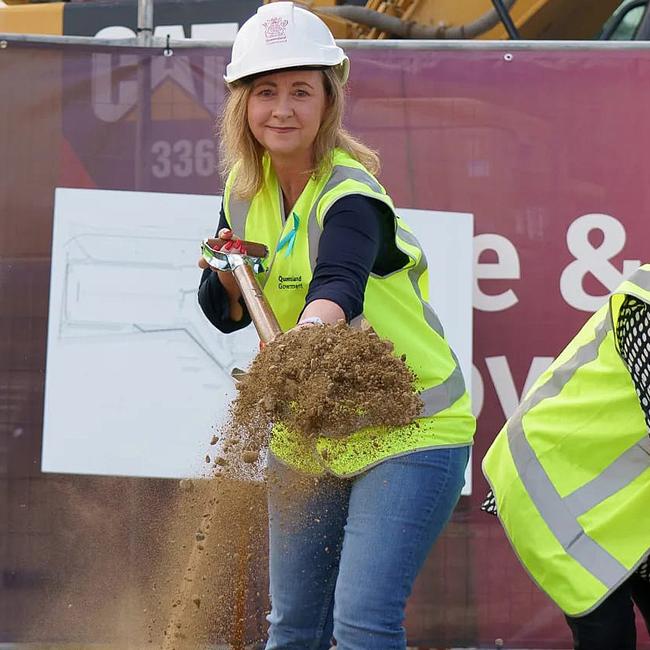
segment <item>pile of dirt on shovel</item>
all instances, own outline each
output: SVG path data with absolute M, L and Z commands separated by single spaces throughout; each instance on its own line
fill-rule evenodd
M 261 350 L 238 385 L 238 394 L 231 408 L 229 430 L 236 440 L 238 431 L 247 438 L 252 461 L 255 450 L 265 446 L 270 429 L 274 423 L 281 422 L 289 429 L 309 439 L 322 435 L 340 438 L 366 427 L 397 427 L 411 424 L 422 410 L 422 403 L 415 388 L 415 375 L 408 367 L 405 359 L 394 356 L 392 343 L 381 339 L 371 330 L 358 330 L 341 323 L 334 325 L 312 326 L 289 331 Z

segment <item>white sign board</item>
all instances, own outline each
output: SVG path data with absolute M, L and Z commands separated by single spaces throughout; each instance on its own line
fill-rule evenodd
M 202 239 L 215 233 L 222 197 L 157 193 L 62 189 L 56 191 L 53 235 L 42 462 L 43 471 L 52 472 L 177 478 L 200 475 L 214 426 L 222 421 L 235 390 L 229 373 L 235 367 L 246 368 L 259 346 L 254 328 L 224 336 L 207 321 L 197 303 L 199 245 Z M 406 210 L 402 212 L 422 243 L 430 263 L 432 300 L 461 363 L 465 377 L 471 377 L 472 215 Z

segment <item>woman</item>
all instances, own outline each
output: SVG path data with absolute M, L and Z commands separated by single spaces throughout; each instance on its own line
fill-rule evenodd
M 320 18 L 288 2 L 264 5 L 239 31 L 225 78 L 230 89 L 221 124 L 222 160 L 227 179 L 218 234 L 230 247 L 239 247 L 238 238 L 264 242 L 273 253 L 260 282 L 283 330 L 365 318 L 381 337 L 393 341 L 396 355 L 406 354 L 423 394 L 424 410 L 418 426 L 399 430 L 359 431 L 342 440 L 322 437 L 309 450 L 287 429 L 274 429 L 270 447 L 270 467 L 277 476 L 270 493 L 270 585 L 272 606 L 267 649 L 326 649 L 334 636 L 339 650 L 390 650 L 406 648 L 403 620 L 405 603 L 417 573 L 459 499 L 475 425 L 462 376 L 436 316 L 426 302 L 426 260 L 415 237 L 396 214 L 391 200 L 373 175 L 378 169 L 378 157 L 341 128 L 344 87 L 350 63 Z M 231 332 L 251 322 L 231 275 L 204 269 L 198 299 L 209 320 L 223 332 Z M 308 502 L 292 508 L 280 507 L 278 490 L 303 476 L 314 476 L 317 488 Z

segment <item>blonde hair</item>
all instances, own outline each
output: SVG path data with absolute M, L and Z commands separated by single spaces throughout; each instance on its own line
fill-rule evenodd
M 239 198 L 250 199 L 261 189 L 263 182 L 262 160 L 265 150 L 254 137 L 248 125 L 247 106 L 253 83 L 252 79 L 230 83 L 230 90 L 218 126 L 220 153 L 220 170 L 225 180 L 236 165 L 237 172 L 232 190 Z M 324 68 L 322 72 L 328 106 L 314 142 L 314 166 L 310 173 L 317 177 L 331 173 L 333 150 L 339 147 L 360 163 L 374 175 L 379 172 L 380 162 L 378 154 L 351 135 L 342 125 L 345 100 L 345 87 L 333 68 Z

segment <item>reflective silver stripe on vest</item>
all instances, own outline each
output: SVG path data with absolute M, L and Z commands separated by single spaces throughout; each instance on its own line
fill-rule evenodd
M 614 588 L 627 573 L 627 569 L 605 549 L 586 534 L 562 497 L 555 488 L 525 436 L 522 423 L 523 415 L 545 400 L 558 395 L 580 367 L 597 359 L 600 346 L 611 329 L 610 319 L 606 316 L 596 329 L 594 339 L 579 348 L 567 362 L 555 369 L 549 380 L 525 400 L 508 423 L 507 434 L 510 451 L 522 483 L 546 524 L 563 547 L 566 553 L 609 588 Z
M 455 368 L 446 380 L 440 384 L 436 386 L 423 391 L 420 396 L 424 404 L 424 408 L 420 417 L 430 417 L 448 408 L 464 395 L 466 391 L 464 379 L 458 361 L 450 348 L 450 351 L 456 363 Z
M 327 182 L 314 202 L 308 218 L 308 230 L 310 263 L 312 271 L 315 269 L 317 259 L 318 247 L 321 230 L 317 218 L 317 208 L 322 198 L 335 187 L 346 180 L 354 180 L 366 185 L 375 193 L 384 194 L 383 190 L 376 180 L 369 173 L 357 168 L 337 165 L 332 168 L 332 172 Z
M 592 480 L 564 498 L 564 502 L 569 510 L 577 517 L 590 510 L 610 496 L 624 488 L 630 483 L 637 478 L 650 467 L 650 439 L 647 435 L 635 445 L 627 450 Z
M 242 239 L 245 239 L 245 228 L 246 218 L 250 209 L 251 201 L 242 199 L 234 198 L 231 190 L 229 200 L 229 222 L 231 229 L 236 236 Z
M 432 307 L 423 298 L 420 289 L 418 281 L 427 268 L 427 261 L 424 253 L 421 249 L 421 256 L 418 264 L 408 271 L 409 278 L 416 294 L 423 306 L 424 316 L 427 323 L 440 337 L 444 337 L 444 330 L 440 321 Z M 397 231 L 397 235 L 409 244 L 420 248 L 416 239 L 413 235 L 398 226 Z
M 441 384 L 424 391 L 420 395 L 424 405 L 422 416 L 427 417 L 432 416 L 448 408 L 464 395 L 466 391 L 465 383 L 458 360 L 453 350 L 449 348 L 455 363 L 454 369 L 447 379 Z M 422 304 L 425 321 L 440 337 L 444 339 L 444 329 L 437 315 L 431 306 L 423 298 L 418 281 L 427 268 L 427 261 L 424 252 L 420 249 L 421 255 L 419 263 L 408 271 L 408 275 L 416 295 Z M 398 226 L 396 234 L 407 243 L 420 248 L 418 242 L 412 234 Z

